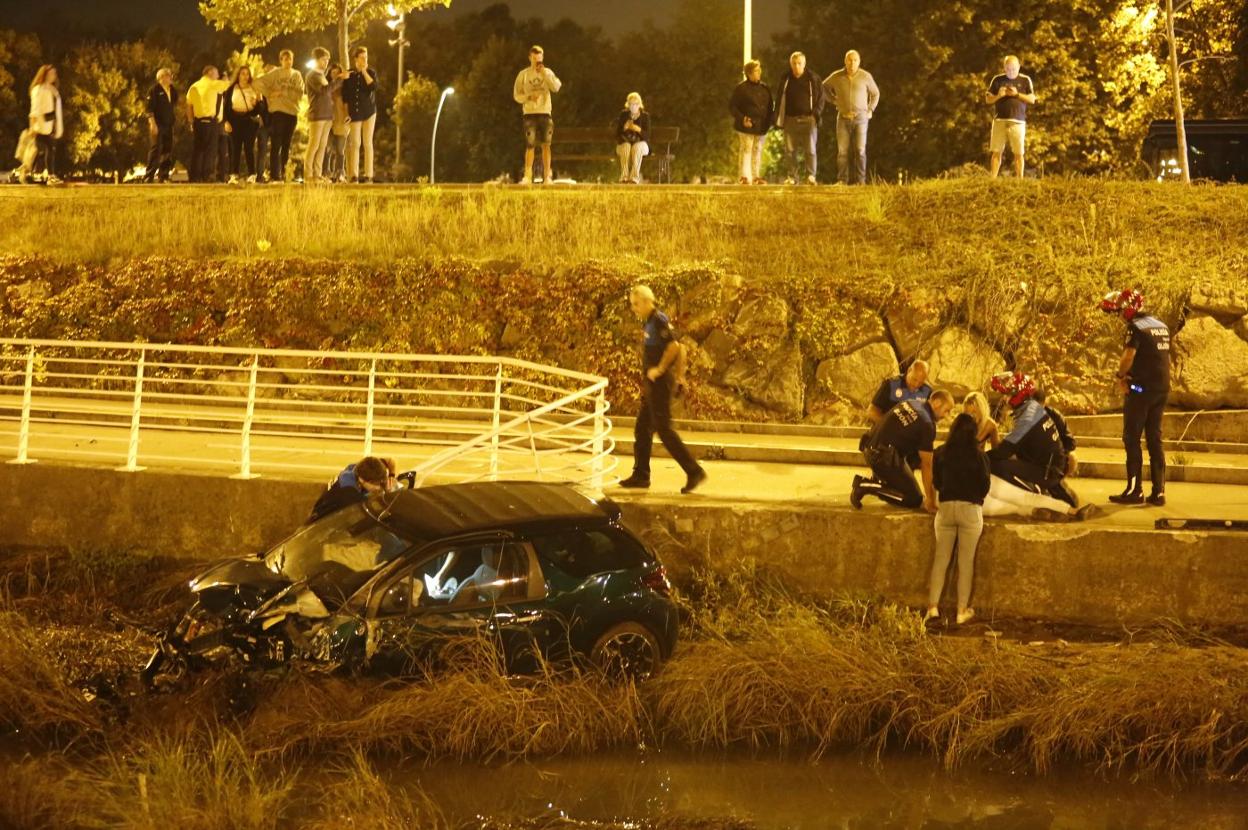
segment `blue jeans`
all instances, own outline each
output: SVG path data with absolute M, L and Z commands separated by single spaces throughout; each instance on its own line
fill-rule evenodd
M 863 114 L 858 114 L 852 117 L 837 116 L 837 177 L 839 183 L 866 183 L 866 148 L 869 117 Z M 852 182 L 849 167 L 851 152 L 853 156 L 855 172 Z
M 799 152 L 804 156 L 806 176 L 814 177 L 817 172 L 817 146 L 818 128 L 814 117 L 786 118 L 783 129 L 785 144 L 785 158 L 790 177 L 799 181 L 797 158 Z

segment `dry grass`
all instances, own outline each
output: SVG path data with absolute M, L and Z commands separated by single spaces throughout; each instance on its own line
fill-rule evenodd
M 600 261 L 624 270 L 685 267 L 695 262 L 730 263 L 745 276 L 825 275 L 839 279 L 890 279 L 898 286 L 922 282 L 958 283 L 970 273 L 997 270 L 1019 277 L 1076 272 L 1101 280 L 1117 271 L 1174 272 L 1175 277 L 1220 276 L 1248 236 L 1248 190 L 1235 187 L 1211 188 L 1093 180 L 1028 182 L 961 180 L 849 189 L 765 189 L 745 191 L 710 188 L 578 188 L 536 192 L 512 188 L 231 189 L 227 188 L 73 188 L 60 190 L 6 189 L 0 196 L 5 216 L 25 218 L 0 227 L 0 249 L 10 254 L 49 254 L 64 261 L 94 263 L 152 255 L 199 257 L 321 258 L 382 263 L 406 257 L 428 260 L 449 256 L 514 261 L 530 268 Z M 1000 230 L 1006 216 L 1010 233 Z
M 12 734 L 17 741 L 44 741 L 56 745 L 63 745 L 98 732 L 102 724 L 99 714 L 69 681 L 61 666 L 49 659 L 35 630 L 25 618 L 13 612 L 0 612 L 0 732 Z

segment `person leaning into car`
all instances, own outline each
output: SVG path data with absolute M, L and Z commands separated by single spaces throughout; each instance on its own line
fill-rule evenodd
M 397 489 L 397 467 L 394 459 L 368 456 L 354 464 L 349 465 L 332 480 L 315 504 L 305 524 L 310 524 L 345 507 L 364 501 L 373 494 Z
M 667 316 L 657 308 L 653 291 L 647 285 L 636 285 L 629 293 L 630 308 L 643 321 L 642 378 L 642 393 L 634 434 L 634 466 L 632 474 L 620 483 L 620 487 L 645 489 L 650 486 L 650 458 L 653 436 L 656 431 L 665 448 L 686 474 L 687 480 L 680 493 L 690 493 L 706 480 L 707 474 L 696 461 L 671 424 L 671 399 L 676 386 L 676 368 L 684 353 Z

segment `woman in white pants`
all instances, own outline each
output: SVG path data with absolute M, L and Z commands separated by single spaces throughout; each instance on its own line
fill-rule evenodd
M 929 585 L 929 606 L 924 620 L 939 618 L 939 601 L 944 588 L 946 574 L 956 545 L 958 568 L 956 622 L 961 625 L 973 618 L 975 612 L 969 604 L 973 580 L 974 560 L 983 525 L 982 503 L 989 491 L 990 469 L 987 457 L 978 445 L 976 424 L 972 416 L 963 412 L 953 421 L 946 443 L 936 450 L 933 457 L 933 482 L 940 496 L 935 521 L 935 545 Z
M 649 154 L 650 124 L 650 117 L 645 111 L 641 96 L 635 91 L 627 96 L 624 109 L 619 115 L 616 122 L 617 153 L 620 163 L 620 183 L 640 184 L 641 180 L 641 165 L 645 156 Z

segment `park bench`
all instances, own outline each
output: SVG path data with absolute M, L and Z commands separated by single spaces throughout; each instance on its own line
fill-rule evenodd
M 552 151 L 556 168 L 564 162 L 609 162 L 618 166 L 616 131 L 610 127 L 555 127 L 552 143 Z M 654 170 L 653 180 L 659 183 L 671 183 L 671 163 L 674 159 L 672 148 L 679 140 L 679 127 L 660 126 L 651 128 L 650 153 L 644 160 L 642 170 L 644 176 L 648 167 Z

